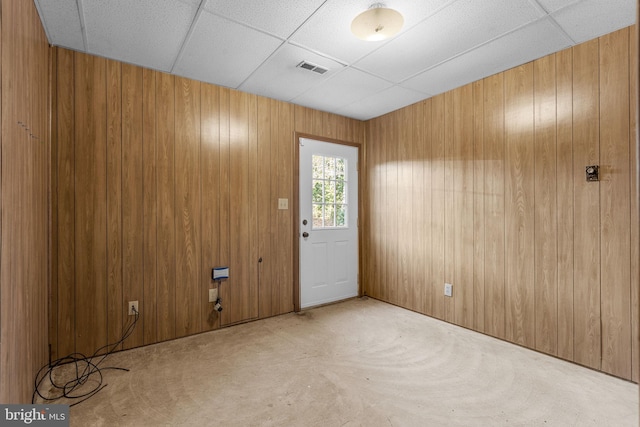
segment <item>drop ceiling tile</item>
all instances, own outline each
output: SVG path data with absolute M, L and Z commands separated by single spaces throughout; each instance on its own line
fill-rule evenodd
M 552 16 L 577 44 L 634 24 L 636 20 L 636 0 L 585 0 L 554 13 Z
M 294 103 L 307 106 L 311 106 L 320 110 L 331 111 L 373 95 L 392 86 L 392 83 L 352 68 L 348 68 L 338 74 L 292 100 Z
M 205 11 L 202 11 L 186 44 L 180 58 L 173 69 L 175 74 L 227 87 L 236 88 L 264 61 L 283 43 L 277 38 L 217 16 Z
M 89 51 L 95 54 L 164 71 L 170 70 L 188 32 L 197 10 L 197 5 L 169 0 L 109 0 L 83 0 L 82 4 Z
M 205 10 L 228 18 L 235 21 L 244 23 L 250 26 L 283 38 L 287 38 L 319 7 L 323 4 L 325 0 L 297 0 L 293 2 L 289 1 L 249 0 L 207 0 Z
M 336 113 L 361 120 L 367 120 L 388 113 L 430 97 L 425 93 L 397 86 L 393 86 L 387 89 L 343 107 L 337 110 Z
M 76 0 L 59 0 L 54 2 L 49 0 L 37 0 L 37 5 L 44 27 L 49 38 L 49 42 L 53 45 L 60 46 L 80 51 L 85 50 L 81 27 L 81 22 Z
M 406 81 L 402 85 L 409 88 L 434 94 L 438 94 L 522 64 L 563 49 L 568 47 L 572 44 L 566 37 L 548 17 L 525 27 L 433 68 L 417 76 Z
M 315 86 L 326 80 L 343 68 L 342 64 L 315 54 L 297 46 L 285 44 L 271 57 L 250 77 L 238 88 L 241 90 L 280 100 L 288 101 Z M 303 60 L 328 69 L 326 73 L 322 74 L 296 67 Z
M 323 6 L 292 36 L 291 41 L 311 50 L 324 53 L 345 63 L 350 64 L 366 54 L 382 46 L 385 42 L 370 42 L 357 39 L 350 31 L 351 22 L 357 15 L 369 8 L 373 1 L 369 0 L 354 0 L 350 1 L 338 0 L 327 0 Z M 423 0 L 419 1 L 407 0 L 391 0 L 384 3 L 389 7 L 398 10 L 403 16 L 405 21 L 403 32 L 432 14 L 445 5 L 451 2 L 451 0 Z
M 497 37 L 505 33 L 542 17 L 542 12 L 527 0 L 495 0 L 484 2 L 473 0 L 461 0 L 454 3 L 356 63 L 355 67 L 398 83 L 407 78 L 448 59 L 458 54 Z

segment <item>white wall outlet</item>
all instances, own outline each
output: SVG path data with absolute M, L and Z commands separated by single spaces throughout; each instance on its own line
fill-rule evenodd
M 284 198 L 279 198 L 278 201 L 278 209 L 281 210 L 287 210 L 288 208 L 288 199 Z
M 210 288 L 209 290 L 209 294 L 208 301 L 211 302 L 216 302 L 216 301 L 218 297 L 218 289 L 216 288 Z
M 137 313 L 139 313 L 138 305 L 138 301 L 129 301 L 128 304 L 128 315 L 134 315 Z
M 444 289 L 444 295 L 450 297 L 452 297 L 452 284 L 446 283 L 445 282 Z

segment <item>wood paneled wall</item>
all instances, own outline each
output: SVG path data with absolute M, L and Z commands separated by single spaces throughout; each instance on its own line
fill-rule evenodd
M 367 188 L 365 245 L 364 249 L 367 295 L 627 379 L 638 381 L 638 211 L 635 146 L 637 75 L 637 37 L 633 26 L 473 83 L 368 122 L 366 152 Z M 585 166 L 600 165 L 600 182 L 585 182 Z M 444 283 L 453 283 L 453 297 L 443 297 Z
M 50 156 L 49 121 L 49 46 L 33 2 L 4 0 L 0 4 L 1 26 L 0 34 L 1 116 L 0 150 L 1 163 L 0 188 L 0 403 L 30 403 L 36 372 L 48 361 L 48 309 L 49 245 L 49 164 Z
M 53 110 L 54 124 L 53 240 L 52 311 L 52 337 L 54 358 L 73 352 L 91 353 L 100 346 L 117 340 L 127 319 L 127 301 L 138 300 L 141 314 L 140 324 L 123 346 L 129 348 L 180 337 L 252 319 L 267 317 L 293 311 L 293 211 L 277 209 L 277 198 L 294 199 L 294 131 L 358 143 L 364 142 L 365 126 L 363 122 L 96 57 L 57 48 L 53 50 L 56 94 Z M 208 301 L 208 289 L 212 286 L 211 267 L 228 264 L 231 278 L 220 285 L 223 310 L 219 315 Z

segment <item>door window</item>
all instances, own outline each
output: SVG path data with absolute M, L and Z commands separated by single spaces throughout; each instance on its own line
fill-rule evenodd
M 340 228 L 348 228 L 348 193 L 347 170 L 348 165 L 346 158 L 320 155 L 314 154 L 312 157 L 312 229 Z

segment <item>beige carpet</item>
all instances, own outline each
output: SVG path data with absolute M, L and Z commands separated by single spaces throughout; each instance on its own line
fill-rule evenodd
M 105 371 L 104 381 L 108 386 L 90 399 L 71 409 L 71 426 L 140 426 L 182 425 L 195 426 L 620 426 L 638 426 L 638 386 L 634 384 L 371 299 L 355 299 L 338 304 L 254 322 L 169 342 L 114 354 L 105 364 L 130 368 L 131 372 Z

